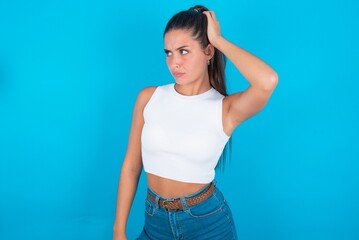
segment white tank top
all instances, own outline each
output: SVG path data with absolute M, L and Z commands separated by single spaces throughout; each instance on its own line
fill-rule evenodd
M 215 175 L 215 167 L 229 138 L 223 130 L 222 119 L 222 100 L 225 97 L 213 88 L 205 92 L 198 95 L 188 96 L 183 95 L 177 92 L 174 87 L 174 83 L 169 84 L 157 87 L 143 111 L 144 119 L 144 124 L 142 132 L 141 141 L 142 158 L 144 171 L 162 177 L 183 182 L 196 183 L 208 183 L 212 181 Z

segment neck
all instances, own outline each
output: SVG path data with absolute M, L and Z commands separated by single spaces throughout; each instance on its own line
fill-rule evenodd
M 212 88 L 211 87 L 209 80 L 208 73 L 206 73 L 206 75 L 202 77 L 202 79 L 201 80 L 197 80 L 187 84 L 180 84 L 176 83 L 175 86 L 175 90 L 179 93 L 186 96 L 197 95 L 198 95 L 207 91 Z

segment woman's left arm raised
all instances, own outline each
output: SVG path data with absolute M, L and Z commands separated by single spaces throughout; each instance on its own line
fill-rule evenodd
M 243 76 L 250 84 L 250 85 L 245 91 L 232 94 L 226 97 L 225 101 L 227 101 L 227 116 L 230 120 L 231 124 L 234 128 L 244 121 L 261 111 L 267 103 L 278 83 L 278 76 L 276 72 L 264 62 L 250 53 L 226 40 L 221 35 L 220 27 L 213 11 L 206 11 L 203 13 L 207 16 L 208 22 L 208 37 L 211 44 L 225 55 L 235 66 Z

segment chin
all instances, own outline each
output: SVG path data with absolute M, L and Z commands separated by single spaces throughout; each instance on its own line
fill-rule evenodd
M 184 79 L 178 79 L 174 78 L 174 79 L 176 83 L 176 84 L 181 85 L 186 85 L 191 83 L 192 82 L 187 80 L 187 81 Z

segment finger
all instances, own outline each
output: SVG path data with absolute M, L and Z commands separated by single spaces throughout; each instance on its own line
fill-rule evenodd
M 212 16 L 210 12 L 211 11 L 205 11 L 202 13 L 206 15 L 208 19 L 211 18 L 212 18 Z
M 211 11 L 211 15 L 214 20 L 217 20 L 215 15 L 214 11 Z

